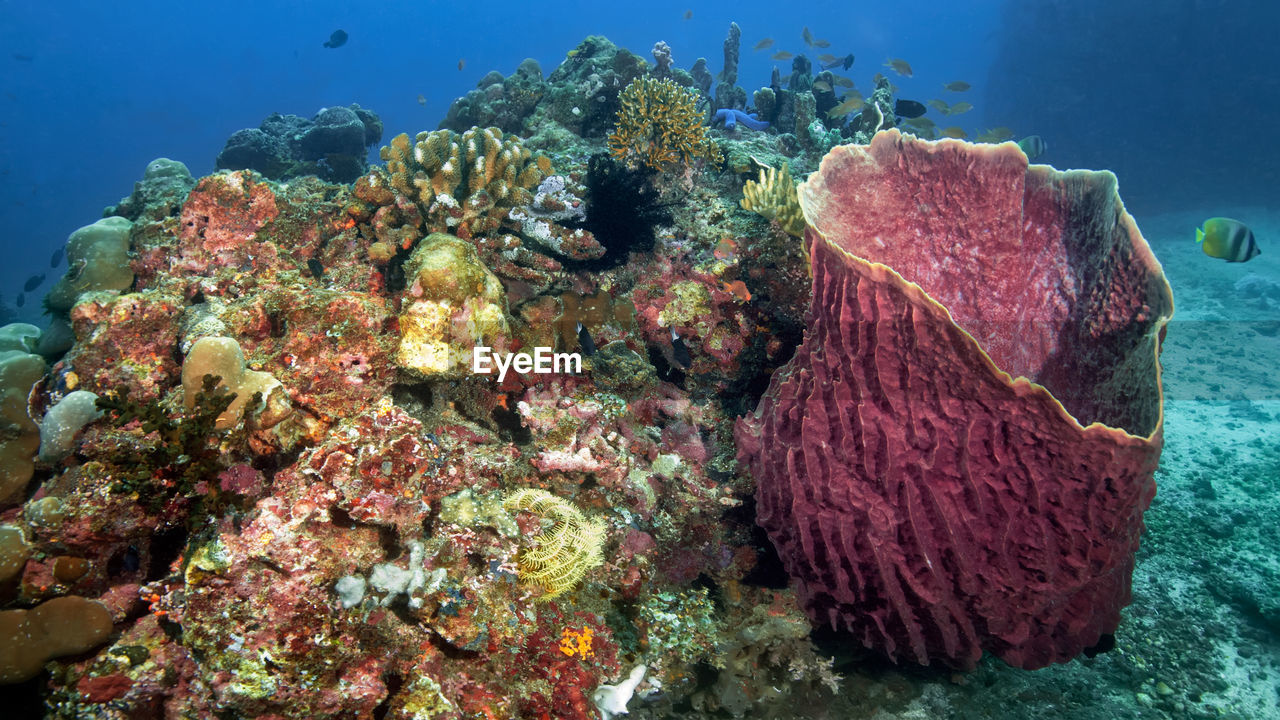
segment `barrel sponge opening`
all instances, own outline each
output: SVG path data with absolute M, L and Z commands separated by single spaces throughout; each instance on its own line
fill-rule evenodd
M 25 681 L 37 675 L 44 663 L 51 659 L 86 652 L 107 640 L 113 629 L 113 622 L 109 611 L 101 602 L 82 597 L 66 596 L 51 599 L 30 610 L 14 610 L 0 611 L 0 684 L 11 684 Z
M 134 275 L 129 263 L 130 233 L 133 223 L 126 218 L 112 216 L 78 229 L 69 236 L 66 247 L 68 270 L 46 296 L 46 303 L 51 310 L 66 312 L 74 306 L 82 293 L 94 291 L 125 291 L 134 283 Z
M 222 377 L 219 387 L 237 395 L 227 410 L 219 416 L 215 426 L 219 429 L 229 429 L 238 422 L 256 393 L 261 393 L 261 401 L 257 407 L 249 408 L 254 426 L 258 428 L 269 428 L 278 423 L 293 411 L 285 387 L 269 373 L 246 369 L 244 354 L 237 341 L 231 338 L 210 336 L 198 339 L 192 346 L 182 366 L 182 383 L 184 391 L 184 406 L 189 411 L 194 409 L 197 394 L 201 392 L 205 375 Z

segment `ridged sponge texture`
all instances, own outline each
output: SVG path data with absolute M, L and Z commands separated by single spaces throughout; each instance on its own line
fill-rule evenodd
M 814 281 L 804 341 L 789 364 L 774 375 L 756 413 L 737 425 L 738 456 L 757 480 L 758 523 L 768 530 L 812 620 L 848 631 L 860 643 L 898 660 L 972 667 L 986 650 L 1023 669 L 1067 661 L 1115 630 L 1130 596 L 1130 579 L 1161 446 L 1159 336 L 1173 308 L 1168 283 L 1117 197 L 1110 173 L 1058 172 L 1042 165 L 1031 169 L 1015 147 L 916 142 L 892 132 L 878 135 L 870 147 L 838 146 L 801 188 Z

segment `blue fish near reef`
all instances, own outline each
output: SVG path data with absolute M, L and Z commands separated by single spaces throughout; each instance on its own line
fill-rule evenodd
M 1245 262 L 1260 254 L 1253 232 L 1244 224 L 1236 220 L 1223 217 L 1214 217 L 1205 221 L 1202 227 L 1196 229 L 1196 240 L 1201 246 L 1205 254 L 1215 258 L 1223 259 L 1229 262 Z
M 596 347 L 592 338 L 586 327 L 581 322 L 577 322 L 576 328 L 579 344 L 582 354 L 588 357 L 594 355 L 596 351 Z
M 684 369 L 688 369 L 692 363 L 692 359 L 688 348 L 683 339 L 673 327 L 671 330 L 671 339 L 673 358 L 678 366 Z
M 716 112 L 711 124 L 714 125 L 719 122 L 723 122 L 726 131 L 734 131 L 738 122 L 751 129 L 759 131 L 767 129 L 771 123 L 759 120 L 755 114 L 749 114 L 737 109 L 722 108 Z
M 348 39 L 348 35 L 343 29 L 338 29 L 331 34 L 330 39 L 323 44 L 324 47 L 333 49 L 340 47 L 346 43 Z

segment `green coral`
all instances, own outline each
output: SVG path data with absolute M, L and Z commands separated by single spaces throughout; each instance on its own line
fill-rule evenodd
M 136 445 L 124 445 L 109 459 L 115 467 L 113 491 L 144 499 L 149 510 L 157 511 L 170 499 L 176 496 L 195 497 L 197 483 L 206 482 L 210 499 L 218 501 L 218 483 L 210 481 L 223 467 L 224 446 L 242 445 L 246 437 L 243 425 L 231 431 L 218 431 L 217 421 L 237 397 L 219 387 L 221 377 L 205 374 L 201 390 L 194 395 L 191 409 L 181 416 L 171 417 L 158 401 L 140 403 L 129 398 L 129 386 L 124 386 L 97 399 L 96 407 L 105 412 L 117 429 L 136 421 L 140 423 L 143 436 L 155 435 L 155 440 L 140 448 Z M 260 394 L 256 392 L 251 404 L 261 403 Z
M 758 181 L 748 181 L 743 190 L 744 196 L 740 204 L 743 209 L 754 212 L 770 220 L 776 221 L 782 230 L 788 234 L 797 237 L 803 236 L 806 223 L 798 199 L 796 185 L 790 174 L 788 165 L 784 162 L 779 170 L 771 167 L 760 171 Z
M 413 141 L 403 132 L 379 151 L 386 164 L 388 183 L 400 194 L 414 200 L 422 210 L 430 231 L 448 232 L 466 239 L 498 230 L 511 208 L 532 202 L 532 192 L 551 170 L 550 160 L 543 156 L 533 156 L 516 135 L 506 135 L 499 129 L 474 127 L 460 134 L 449 130 L 419 133 Z
M 668 79 L 659 80 L 649 77 L 640 77 L 630 83 L 619 95 L 620 106 L 614 131 L 608 138 L 611 153 L 619 160 L 630 163 L 640 163 L 657 170 L 664 170 L 678 163 L 690 164 L 695 158 L 703 158 L 717 166 L 724 161 L 719 147 L 707 136 L 703 125 L 704 115 L 697 107 L 699 96 L 695 90 L 683 87 Z

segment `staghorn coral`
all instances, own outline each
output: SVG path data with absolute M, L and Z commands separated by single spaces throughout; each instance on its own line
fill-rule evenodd
M 664 170 L 677 163 L 689 163 L 699 156 L 717 165 L 724 160 L 720 148 L 706 136 L 702 112 L 697 109 L 698 95 L 696 91 L 682 87 L 672 81 L 641 77 L 630 83 L 619 96 L 620 105 L 614 132 L 607 138 L 611 153 L 617 158 L 632 164 L 638 162 L 657 170 Z
M 788 165 L 784 162 L 780 169 L 769 167 L 760 170 L 758 181 L 748 181 L 743 188 L 742 208 L 756 213 L 768 219 L 776 221 L 782 230 L 788 234 L 797 237 L 803 237 L 805 222 L 798 198 L 795 184 L 790 175 Z
M 514 135 L 504 135 L 500 129 L 476 127 L 459 134 L 449 130 L 419 133 L 414 141 L 403 133 L 393 138 L 390 145 L 381 149 L 380 156 L 386 162 L 390 184 L 400 194 L 414 199 L 423 211 L 430 230 L 451 232 L 463 239 L 497 231 L 512 208 L 532 202 L 532 191 L 551 170 L 550 160 L 543 156 L 533 156 Z
M 574 505 L 544 490 L 528 488 L 517 491 L 504 500 L 504 507 L 513 511 L 526 510 L 543 519 L 552 522 L 551 527 L 538 535 L 534 546 L 523 551 L 518 558 L 521 581 L 544 590 L 540 600 L 550 600 L 573 588 L 589 570 L 603 563 L 602 548 L 606 527 L 603 520 L 586 518 Z

